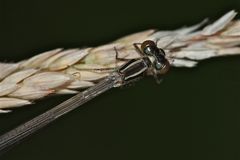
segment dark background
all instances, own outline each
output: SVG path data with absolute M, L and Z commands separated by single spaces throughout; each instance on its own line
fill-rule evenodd
M 120 89 L 114 89 L 100 96 L 78 109 L 61 118 L 3 155 L 0 159 L 5 160 L 76 159 L 91 160 L 96 159 L 115 160 L 132 159 L 199 160 L 208 159 L 215 160 L 240 160 L 240 97 L 239 93 L 240 85 L 240 56 L 229 57 L 217 58 L 201 62 L 197 68 L 191 69 L 172 69 L 161 85 L 157 85 L 152 78 L 146 78 L 133 86 Z M 240 0 L 207 0 L 195 1 L 191 0 L 173 1 L 148 0 L 138 1 L 80 1 L 74 0 L 62 1 L 52 0 L 46 1 L 20 0 L 0 0 L 0 61 L 5 62 L 14 62 L 28 58 L 41 52 L 59 47 L 69 48 L 74 47 L 95 46 L 107 43 L 127 34 L 147 29 L 156 28 L 161 30 L 168 29 L 175 29 L 187 25 L 192 25 L 207 17 L 214 20 L 231 9 L 240 10 Z M 69 95 L 59 97 L 48 97 L 31 106 L 16 110 L 12 113 L 0 116 L 0 130 L 1 134 L 13 128 L 19 124 L 37 115 L 70 97 Z

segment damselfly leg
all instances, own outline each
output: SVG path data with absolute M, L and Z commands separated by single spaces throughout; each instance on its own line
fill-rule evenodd
M 102 66 L 102 68 L 97 68 L 98 66 L 97 66 L 94 68 L 91 67 L 89 68 L 86 67 L 84 68 L 79 69 L 78 67 L 78 70 L 89 71 L 99 73 L 109 73 L 109 71 L 113 71 L 122 65 L 130 60 L 131 59 L 125 58 L 123 58 L 118 55 L 120 55 L 117 48 L 115 47 L 113 47 L 113 49 L 115 54 L 114 57 L 115 55 L 114 59 L 115 57 L 113 64 L 115 63 L 115 65 L 106 66 Z M 101 67 L 101 64 L 100 66 Z
M 146 57 L 146 56 L 143 52 L 138 46 L 138 45 L 142 45 L 142 43 L 133 43 L 133 45 L 140 56 L 141 57 Z

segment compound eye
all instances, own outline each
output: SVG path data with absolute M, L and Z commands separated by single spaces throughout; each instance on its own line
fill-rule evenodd
M 161 70 L 163 68 L 164 64 L 156 61 L 154 61 L 154 65 L 156 70 Z
M 153 56 L 154 55 L 156 50 L 155 47 L 151 46 L 148 46 L 144 48 L 143 52 L 148 55 Z
M 154 64 L 155 68 L 160 74 L 164 74 L 167 73 L 170 68 L 170 64 L 166 58 L 164 61 L 165 62 L 160 63 L 162 62 L 159 62 L 155 61 Z
M 170 67 L 170 64 L 168 60 L 166 59 L 164 63 L 163 67 L 160 72 L 160 74 L 165 74 L 169 71 Z
M 155 42 L 154 42 L 150 40 L 148 40 L 144 41 L 141 45 L 141 49 L 144 53 L 149 54 L 151 54 L 153 49 L 157 47 L 156 46 Z

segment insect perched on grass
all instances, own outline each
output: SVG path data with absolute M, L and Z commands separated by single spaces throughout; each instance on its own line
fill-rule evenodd
M 206 25 L 205 21 L 193 26 L 170 31 L 163 31 L 149 30 L 130 35 L 119 39 L 111 43 L 99 47 L 80 49 L 70 49 L 66 50 L 60 49 L 49 51 L 17 63 L 0 63 L 0 113 L 8 113 L 10 108 L 19 107 L 31 104 L 35 100 L 42 98 L 50 94 L 69 94 L 78 93 L 78 94 L 59 105 L 42 114 L 0 137 L 0 150 L 4 151 L 14 144 L 53 121 L 59 117 L 80 106 L 98 95 L 112 88 L 126 85 L 133 82 L 146 75 L 152 75 L 159 83 L 164 73 L 165 75 L 171 66 L 176 67 L 194 67 L 201 60 L 221 56 L 240 54 L 240 20 L 232 20 L 236 15 L 236 11 L 230 11 L 222 17 L 212 24 Z
M 93 98 L 110 89 L 116 87 L 122 86 L 130 83 L 137 80 L 148 72 L 150 71 L 156 79 L 161 75 L 165 74 L 169 69 L 170 65 L 168 61 L 165 57 L 165 52 L 161 49 L 157 47 L 156 43 L 150 40 L 147 40 L 140 44 L 142 48 L 139 48 L 137 44 L 133 44 L 140 55 L 140 58 L 130 60 L 125 64 L 112 73 L 104 79 L 94 86 L 78 94 L 66 101 L 60 104 L 46 112 L 19 126 L 0 137 L 0 152 L 5 150 L 12 145 L 13 145 L 24 138 L 40 129 L 56 119 L 61 116 L 65 114 L 82 105 Z M 116 54 L 117 56 L 117 49 Z

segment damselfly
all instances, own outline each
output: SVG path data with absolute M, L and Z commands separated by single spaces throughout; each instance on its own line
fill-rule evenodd
M 112 73 L 107 77 L 94 86 L 78 94 L 73 97 L 42 114 L 25 123 L 10 131 L 0 137 L 0 151 L 6 151 L 11 146 L 45 126 L 53 121 L 59 117 L 69 112 L 85 103 L 104 92 L 112 88 L 116 87 L 123 86 L 137 80 L 142 77 L 147 73 L 151 73 L 157 81 L 164 74 L 168 71 L 170 66 L 168 61 L 165 57 L 165 52 L 160 48 L 158 48 L 155 42 L 148 40 L 141 43 L 137 43 L 133 44 L 139 54 L 140 54 L 140 58 L 136 59 L 132 59 Z M 117 49 L 116 54 L 117 56 Z

